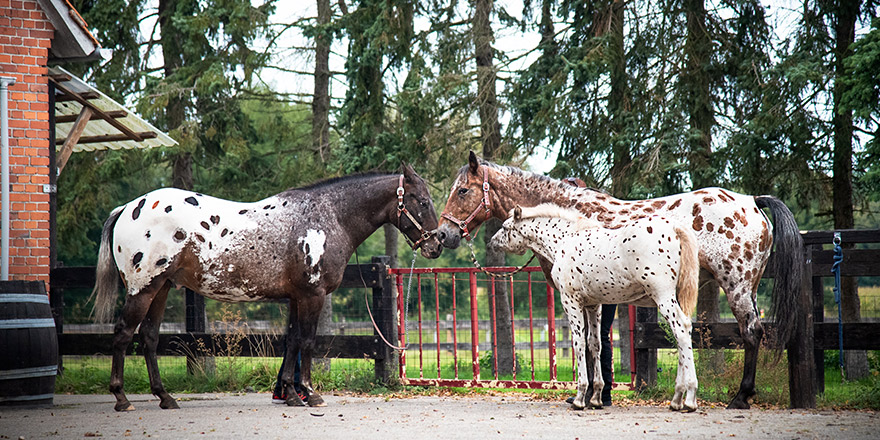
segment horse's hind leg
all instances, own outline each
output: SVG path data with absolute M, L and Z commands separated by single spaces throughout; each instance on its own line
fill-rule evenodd
M 123 390 L 124 382 L 124 369 L 125 353 L 132 339 L 136 327 L 143 321 L 152 301 L 154 292 L 141 291 L 137 294 L 127 296 L 121 315 L 114 329 L 113 350 L 110 385 L 109 390 L 116 398 L 117 402 L 115 406 L 115 411 L 131 411 L 135 409 L 128 400 Z
M 737 290 L 738 286 L 734 286 L 730 289 L 725 289 L 728 293 L 729 304 L 737 320 L 744 344 L 744 360 L 742 380 L 737 394 L 727 407 L 729 409 L 750 409 L 749 399 L 755 395 L 755 381 L 758 357 L 758 353 L 763 335 L 763 327 L 759 319 L 754 302 L 749 294 L 741 289 Z
M 572 299 L 570 294 L 563 290 L 561 292 L 561 301 L 567 317 L 572 334 L 573 353 L 577 358 L 577 367 L 578 371 L 577 384 L 577 393 L 571 405 L 571 409 L 580 410 L 586 408 L 586 393 L 588 382 L 588 373 L 586 347 L 586 338 L 588 333 L 588 329 L 585 325 L 585 314 L 588 314 L 587 310 L 582 308 L 576 300 Z
M 587 339 L 588 347 L 592 361 L 590 362 L 592 369 L 592 387 L 590 401 L 591 407 L 598 408 L 603 408 L 601 395 L 604 388 L 604 379 L 601 373 L 601 341 L 600 337 L 601 331 L 601 305 L 583 307 L 588 323 L 587 325 L 589 330 Z
M 167 281 L 160 289 L 152 302 L 146 317 L 141 323 L 140 330 L 145 346 L 144 351 L 144 355 L 148 372 L 151 390 L 153 394 L 160 398 L 160 408 L 165 409 L 178 409 L 179 407 L 176 401 L 165 389 L 161 380 L 159 372 L 156 354 L 159 336 L 159 330 L 164 314 L 168 294 L 171 284 Z
M 692 325 L 689 318 L 684 314 L 673 296 L 669 295 L 668 297 L 659 297 L 655 296 L 659 311 L 669 324 L 676 339 L 679 353 L 678 360 L 678 369 L 675 387 L 675 392 L 670 407 L 673 411 L 684 410 L 690 412 L 697 410 L 696 394 L 698 385 L 695 368 L 691 335 Z M 674 294 L 675 289 L 668 290 Z

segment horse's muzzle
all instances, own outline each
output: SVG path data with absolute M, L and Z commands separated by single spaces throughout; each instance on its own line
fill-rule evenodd
M 436 259 L 441 255 L 443 248 L 438 238 L 437 234 L 432 234 L 431 237 L 426 239 L 420 243 L 419 247 L 421 251 L 422 256 L 429 259 Z
M 443 247 L 454 249 L 460 245 L 461 239 L 461 232 L 457 226 L 453 225 L 452 226 L 448 223 L 442 223 L 436 231 L 436 236 Z

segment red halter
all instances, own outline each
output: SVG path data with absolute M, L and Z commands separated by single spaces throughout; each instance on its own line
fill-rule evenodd
M 406 215 L 420 233 L 421 236 L 415 243 L 410 243 L 413 250 L 417 249 L 426 240 L 430 238 L 434 234 L 430 231 L 426 231 L 422 226 L 407 209 L 403 201 L 405 192 L 404 187 L 404 175 L 400 175 L 399 180 L 399 185 L 397 189 L 398 203 L 397 213 L 398 215 L 398 229 L 400 229 L 400 219 L 402 214 Z M 405 238 L 409 241 L 409 237 L 403 234 Z
M 486 166 L 483 166 L 484 180 L 482 185 L 483 193 L 483 197 L 480 204 L 474 210 L 464 221 L 459 220 L 450 214 L 445 212 L 441 214 L 441 216 L 457 224 L 463 233 L 461 236 L 470 241 L 473 237 L 469 233 L 467 225 L 474 219 L 481 209 L 485 209 L 487 214 L 491 213 L 490 206 L 491 206 L 489 192 L 490 186 L 488 180 L 488 171 Z

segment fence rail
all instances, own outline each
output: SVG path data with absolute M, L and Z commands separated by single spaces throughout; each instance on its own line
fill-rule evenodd
M 238 347 L 226 347 L 226 341 L 239 340 L 227 331 L 211 333 L 207 331 L 203 297 L 188 290 L 186 297 L 186 333 L 178 334 L 160 333 L 157 353 L 161 355 L 174 355 L 193 356 L 208 350 L 212 352 L 228 352 L 232 349 L 241 356 L 266 356 L 282 352 L 282 335 L 249 334 L 239 341 Z M 50 297 L 59 338 L 59 354 L 80 356 L 111 355 L 112 334 L 81 333 L 67 332 L 63 324 L 64 289 L 81 288 L 93 288 L 95 281 L 95 267 L 63 267 L 52 270 Z M 341 288 L 372 288 L 372 308 L 375 312 L 376 323 L 383 333 L 390 335 L 396 334 L 396 324 L 394 320 L 394 293 L 391 287 L 387 257 L 374 257 L 370 264 L 350 265 L 346 267 Z M 391 349 L 372 331 L 373 335 L 344 335 L 318 336 L 316 342 L 316 353 L 326 358 L 374 359 L 377 379 L 388 382 L 395 379 L 396 357 Z M 139 333 L 133 340 L 127 352 L 140 354 L 143 345 Z

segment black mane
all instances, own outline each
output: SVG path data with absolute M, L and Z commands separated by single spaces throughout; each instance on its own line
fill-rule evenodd
M 301 187 L 291 188 L 287 191 L 295 190 L 302 191 L 309 191 L 323 188 L 335 185 L 339 183 L 350 181 L 357 181 L 373 177 L 382 176 L 389 176 L 398 174 L 400 173 L 382 172 L 371 171 L 369 172 L 365 172 L 324 179 Z

